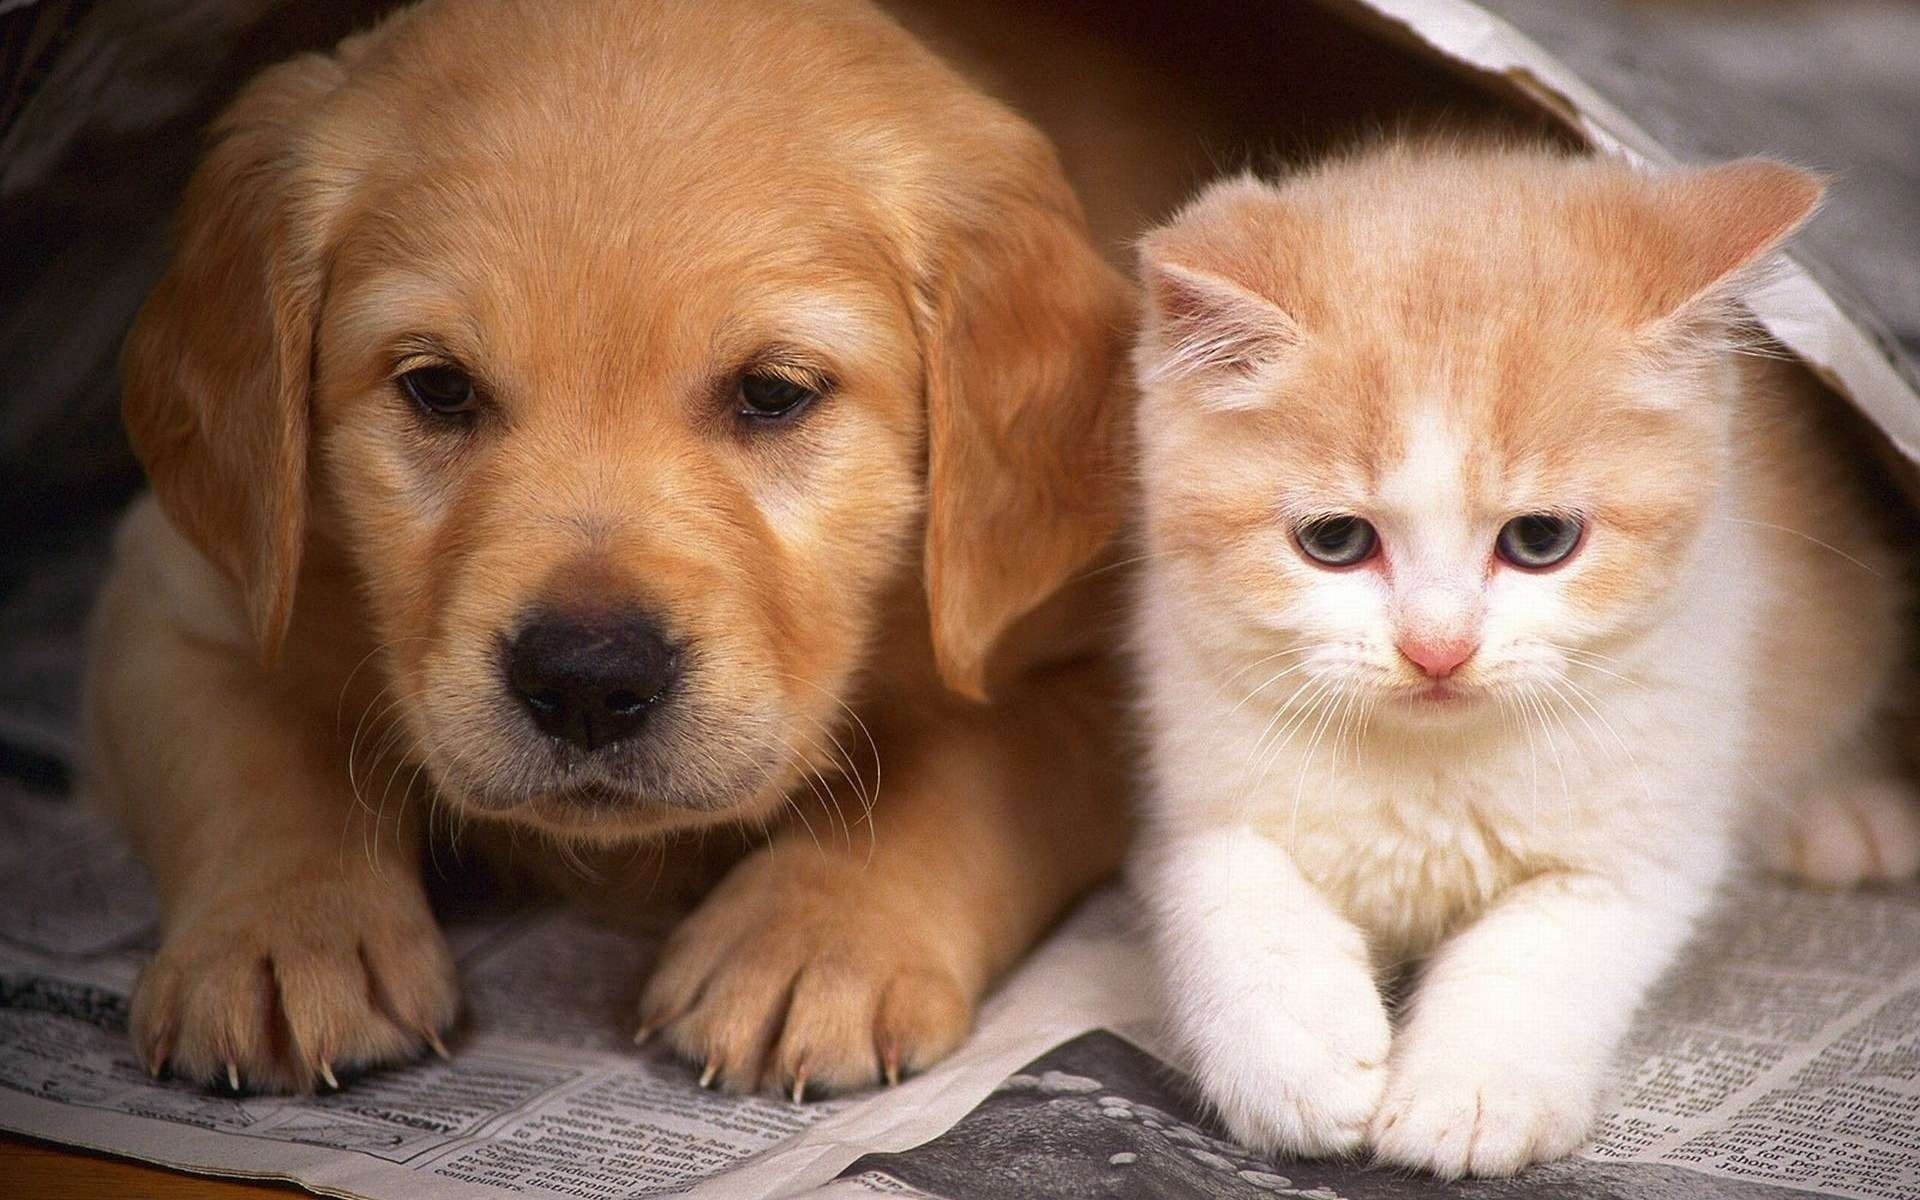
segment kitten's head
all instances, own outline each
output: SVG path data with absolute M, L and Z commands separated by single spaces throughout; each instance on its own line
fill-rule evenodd
M 1821 184 L 1797 170 L 1760 160 L 1653 178 L 1618 163 L 1528 151 L 1396 145 L 1332 163 L 1276 186 L 1244 178 L 1215 185 L 1142 246 L 1151 318 L 1138 357 L 1148 533 L 1156 587 L 1167 589 L 1194 650 L 1267 692 L 1267 704 L 1347 695 L 1387 701 L 1379 711 L 1428 720 L 1498 707 L 1475 702 L 1542 691 L 1589 670 L 1604 675 L 1617 647 L 1654 623 L 1664 595 L 1702 539 L 1726 462 L 1735 388 L 1728 352 L 1738 283 L 1813 210 Z

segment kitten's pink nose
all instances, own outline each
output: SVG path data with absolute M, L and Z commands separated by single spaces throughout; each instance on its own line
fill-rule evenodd
M 1428 676 L 1437 679 L 1447 678 L 1477 651 L 1477 642 L 1469 638 L 1408 638 L 1397 643 L 1399 651 Z

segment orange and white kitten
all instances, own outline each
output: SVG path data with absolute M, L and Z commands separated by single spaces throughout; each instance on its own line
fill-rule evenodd
M 1652 177 L 1615 162 L 1514 148 L 1391 143 L 1273 185 L 1246 178 L 1216 184 L 1142 246 L 1150 316 L 1138 356 L 1147 553 L 1135 629 L 1151 754 L 1150 797 L 1135 879 L 1150 907 L 1173 1020 L 1201 1088 L 1234 1134 L 1257 1149 L 1305 1154 L 1357 1152 L 1447 1176 L 1508 1173 L 1581 1146 L 1603 1097 L 1610 1058 L 1641 996 L 1681 944 L 1746 830 L 1766 826 L 1776 863 L 1825 884 L 1908 875 L 1920 864 L 1920 815 L 1882 724 L 1906 650 L 1904 567 L 1814 416 L 1817 400 L 1794 367 L 1737 352 L 1742 281 L 1816 206 L 1818 181 L 1765 160 Z M 1379 979 L 1416 960 L 1425 962 L 1397 1023 L 1383 1003 Z

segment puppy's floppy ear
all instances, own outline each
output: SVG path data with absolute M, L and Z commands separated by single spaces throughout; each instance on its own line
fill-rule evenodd
M 958 214 L 920 285 L 925 312 L 928 484 L 924 569 L 937 667 L 948 688 L 971 699 L 985 698 L 989 658 L 1004 631 L 1080 571 L 1107 543 L 1118 525 L 1129 385 L 1121 369 L 1132 318 L 1132 289 L 1096 253 L 1050 147 L 1029 130 L 1011 156 L 1002 143 L 998 161 L 970 181 L 976 199 Z
M 273 660 L 289 619 L 306 526 L 309 383 L 327 189 L 303 175 L 302 126 L 344 76 L 337 60 L 307 55 L 274 67 L 247 87 L 213 127 L 211 148 L 186 189 L 169 269 L 141 308 L 122 353 L 123 417 L 159 501 L 175 525 L 239 584 L 262 657 Z

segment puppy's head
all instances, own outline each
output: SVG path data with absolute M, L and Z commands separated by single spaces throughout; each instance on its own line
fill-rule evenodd
M 998 637 L 1096 553 L 1112 530 L 1113 371 L 1129 294 L 1092 251 L 1051 151 L 1033 130 L 974 92 L 877 14 L 855 4 L 553 5 L 473 1 L 416 7 L 336 52 L 287 62 L 254 82 L 223 119 L 185 202 L 177 256 L 131 332 L 124 367 L 127 423 L 167 513 L 242 588 L 263 655 L 274 658 L 295 609 L 303 552 L 324 538 L 352 562 L 397 719 L 444 794 L 464 806 L 572 834 L 606 837 L 771 813 L 805 770 L 833 757 L 832 733 L 889 607 L 923 594 L 937 672 L 952 691 L 980 698 Z

